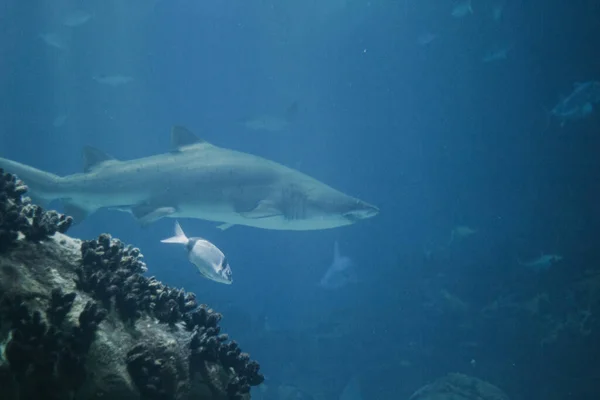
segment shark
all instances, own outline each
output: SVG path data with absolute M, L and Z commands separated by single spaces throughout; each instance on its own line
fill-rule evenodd
M 163 218 L 191 218 L 219 222 L 218 228 L 224 230 L 236 225 L 275 230 L 294 230 L 299 231 L 328 229 L 349 225 L 375 216 L 380 212 L 376 206 L 341 192 L 303 173 L 259 156 L 219 147 L 200 138 L 183 126 L 174 126 L 171 131 L 171 150 L 166 153 L 130 160 L 119 160 L 93 147 L 84 147 L 84 172 L 61 177 L 12 160 L 0 158 L 0 167 L 15 174 L 27 184 L 32 198 L 42 204 L 55 200 L 62 201 L 66 213 L 72 216 L 77 224 L 99 208 L 129 212 L 144 226 Z

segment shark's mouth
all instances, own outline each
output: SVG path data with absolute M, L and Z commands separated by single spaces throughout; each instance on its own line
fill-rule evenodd
M 373 206 L 366 206 L 366 207 L 356 210 L 351 211 L 343 214 L 344 217 L 352 223 L 375 216 L 379 213 L 379 209 Z

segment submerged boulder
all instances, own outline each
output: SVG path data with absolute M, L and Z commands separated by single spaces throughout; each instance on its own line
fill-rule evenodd
M 166 286 L 157 280 L 143 275 L 147 269 L 139 249 L 127 246 L 105 233 L 95 240 L 83 241 L 64 235 L 72 219 L 55 212 L 46 212 L 23 196 L 28 188 L 14 176 L 0 171 L 0 385 L 3 400 L 122 399 L 166 400 L 209 399 L 250 399 L 250 386 L 259 385 L 264 379 L 257 364 L 219 329 L 221 315 L 203 304 L 198 305 L 194 294 Z
M 421 388 L 412 395 L 409 400 L 509 400 L 508 396 L 501 390 L 495 386 L 489 383 L 474 377 L 458 373 L 451 373 Z

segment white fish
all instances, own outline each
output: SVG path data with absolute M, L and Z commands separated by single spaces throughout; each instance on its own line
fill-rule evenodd
M 48 33 L 40 34 L 40 38 L 48 45 L 55 48 L 63 50 L 67 49 L 67 46 L 63 37 L 56 33 L 49 32 L 51 33 Z
M 185 245 L 188 252 L 188 258 L 190 262 L 196 266 L 201 275 L 208 279 L 221 283 L 230 284 L 233 282 L 232 275 L 232 271 L 222 251 L 210 242 L 204 239 L 196 237 L 188 238 L 185 234 L 177 221 L 175 223 L 175 236 L 160 241 L 163 243 L 176 243 Z
M 519 261 L 519 264 L 526 267 L 536 271 L 548 270 L 551 266 L 563 259 L 562 255 L 552 254 L 542 254 L 537 258 L 527 262 L 523 262 Z
M 84 24 L 90 20 L 92 16 L 89 12 L 82 10 L 72 10 L 65 15 L 62 20 L 63 25 L 70 27 L 76 27 Z
M 334 257 L 332 263 L 320 281 L 319 286 L 325 289 L 338 289 L 350 283 L 355 283 L 357 280 L 353 262 L 349 257 L 343 256 L 340 254 L 338 241 L 334 242 Z
M 469 14 L 473 14 L 473 8 L 472 10 L 471 0 L 462 0 L 458 2 L 457 2 L 454 7 L 452 11 L 451 15 L 456 18 L 460 18 L 464 17 Z
M 107 85 L 115 87 L 123 85 L 130 82 L 134 79 L 130 76 L 116 75 L 109 76 L 105 75 L 97 75 L 92 77 L 98 83 Z

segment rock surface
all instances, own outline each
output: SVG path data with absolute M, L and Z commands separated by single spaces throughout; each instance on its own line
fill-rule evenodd
M 220 315 L 204 305 L 198 305 L 193 294 L 171 288 L 143 275 L 146 270 L 140 252 L 105 234 L 92 241 L 83 241 L 61 234 L 70 226 L 70 219 L 55 212 L 45 212 L 22 196 L 27 188 L 13 176 L 0 171 L 0 386 L 2 400 L 133 399 L 185 400 L 190 399 L 250 399 L 249 388 L 264 381 L 257 365 L 219 330 Z
M 423 387 L 414 393 L 409 400 L 509 400 L 508 396 L 501 390 L 493 385 L 477 378 L 462 374 L 456 373 L 451 373 Z

